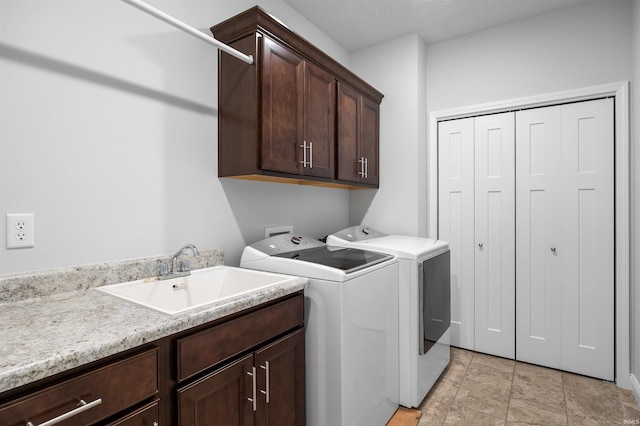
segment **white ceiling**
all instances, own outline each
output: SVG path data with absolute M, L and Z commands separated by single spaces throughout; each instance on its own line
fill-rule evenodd
M 593 0 L 283 0 L 350 52 L 413 33 L 418 33 L 427 43 L 431 43 L 535 15 Z

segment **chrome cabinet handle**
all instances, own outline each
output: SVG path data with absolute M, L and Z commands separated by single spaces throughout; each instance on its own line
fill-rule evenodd
M 38 425 L 37 426 L 50 426 L 54 425 L 79 414 L 92 408 L 102 403 L 102 399 L 99 398 L 89 403 L 87 403 L 81 399 L 78 404 L 78 407 L 70 411 L 52 419 Z M 36 426 L 31 422 L 30 421 L 26 423 L 26 426 Z
M 306 162 L 307 164 L 306 157 L 306 141 L 304 141 L 302 145 L 298 146 L 303 149 L 303 160 L 299 162 L 304 166 L 302 167 L 306 167 Z
M 483 249 L 483 243 L 479 243 L 478 245 L 479 249 Z
M 359 176 L 364 178 L 365 176 L 365 157 L 361 157 L 358 161 L 361 165 L 360 171 L 358 173 Z
M 265 395 L 266 403 L 269 404 L 270 400 L 270 366 L 268 361 L 265 361 L 265 365 L 260 367 L 265 370 L 266 382 L 266 390 L 261 390 L 261 393 Z
M 551 247 L 551 249 L 550 249 L 553 254 L 557 254 L 557 252 L 556 247 Z
M 248 401 L 252 402 L 252 410 L 255 412 L 257 409 L 256 387 L 256 369 L 254 365 L 251 372 L 247 372 L 248 375 L 252 376 L 252 398 L 247 398 Z
M 361 165 L 360 171 L 358 171 L 358 175 L 363 178 L 368 178 L 368 158 L 366 157 L 361 157 L 358 161 Z
M 303 141 L 303 144 L 298 146 L 303 149 L 303 160 L 299 162 L 303 165 L 303 168 L 308 166 L 312 169 L 313 155 L 312 146 L 312 142 L 309 142 L 308 147 L 306 141 Z M 309 161 L 307 161 L 307 149 L 309 149 Z

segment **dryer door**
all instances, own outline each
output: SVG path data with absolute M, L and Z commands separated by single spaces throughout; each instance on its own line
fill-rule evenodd
M 450 326 L 451 316 L 450 273 L 450 252 L 448 251 L 419 263 L 419 320 L 420 340 L 419 345 L 420 355 L 425 354 L 442 336 Z

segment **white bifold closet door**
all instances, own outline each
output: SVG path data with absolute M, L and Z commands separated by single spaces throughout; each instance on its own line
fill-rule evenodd
M 451 345 L 514 359 L 515 351 L 515 271 L 514 128 L 514 113 L 505 113 L 450 121 L 439 123 L 438 149 L 439 163 L 439 238 L 449 242 L 451 254 Z
M 590 101 L 516 112 L 516 245 L 516 312 L 516 359 L 609 380 L 614 380 L 614 161 L 613 99 Z
M 515 188 L 514 152 L 515 144 L 514 113 L 505 113 L 475 117 L 475 299 L 475 350 L 481 352 L 513 359 L 515 355 Z
M 449 242 L 450 250 L 451 288 L 451 314 L 450 343 L 454 346 L 471 350 L 475 350 L 474 327 L 475 303 L 474 299 L 475 291 L 474 276 L 475 272 L 474 215 L 474 118 L 469 118 L 442 122 L 438 123 L 438 173 L 439 187 L 438 196 L 439 212 L 438 217 L 439 239 Z

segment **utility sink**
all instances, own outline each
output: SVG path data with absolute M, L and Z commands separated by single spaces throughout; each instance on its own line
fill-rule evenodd
M 226 266 L 213 267 L 194 270 L 187 276 L 162 280 L 140 280 L 103 286 L 96 289 L 104 292 L 171 315 L 178 314 L 202 306 L 223 301 L 281 284 L 294 280 L 296 277 Z

